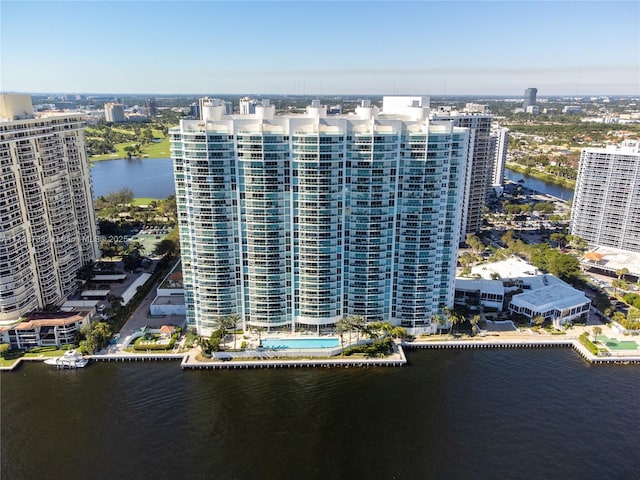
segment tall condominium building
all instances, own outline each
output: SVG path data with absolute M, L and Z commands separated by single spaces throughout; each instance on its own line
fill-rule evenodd
M 304 115 L 275 116 L 275 108 L 265 103 L 256 105 L 256 114 L 228 116 L 220 101 L 203 108 L 203 121 L 185 120 L 170 131 L 175 176 L 188 324 L 205 334 L 214 329 L 220 318 L 236 312 L 242 316 L 245 328 L 258 327 L 282 329 L 317 328 L 333 324 L 344 315 L 362 315 L 369 321 L 385 319 L 411 328 L 428 330 L 432 316 L 453 303 L 455 270 L 469 137 L 468 129 L 454 127 L 452 121 L 429 122 L 427 97 L 385 97 L 382 113 L 365 101 L 352 115 L 327 115 L 325 107 L 315 100 Z
M 157 104 L 157 102 L 155 98 L 151 98 L 147 100 L 146 105 L 146 112 L 148 117 L 153 118 L 157 117 L 158 113 Z
M 119 103 L 107 103 L 104 105 L 105 115 L 105 119 L 107 122 L 120 123 L 126 121 L 123 104 Z
M 640 253 L 640 141 L 628 141 L 619 146 L 609 146 L 605 148 L 587 148 L 582 151 L 571 214 L 571 234 L 580 237 L 592 245 L 611 247 Z
M 506 162 L 509 133 L 509 129 L 504 127 L 496 126 L 491 129 L 490 137 L 491 143 L 491 150 L 493 161 L 491 181 L 491 187 L 504 186 L 504 177 Z
M 214 99 L 207 97 L 202 97 L 198 99 L 198 118 L 202 119 L 202 113 L 205 107 L 215 105 L 220 106 L 224 106 L 226 114 L 231 115 L 233 112 L 233 106 L 231 102 L 218 99 Z
M 239 112 L 241 115 L 254 114 L 256 105 L 261 104 L 257 100 L 249 97 L 243 97 L 239 102 Z
M 527 107 L 534 106 L 536 106 L 536 104 L 537 88 L 527 88 L 524 93 L 523 109 L 527 110 Z
M 0 322 L 12 322 L 31 310 L 53 304 L 58 304 L 76 289 L 76 272 L 86 263 L 96 258 L 98 250 L 89 168 L 85 150 L 84 125 L 79 116 L 70 115 L 39 118 L 34 118 L 29 95 L 3 95 L 0 99 Z
M 476 233 L 481 229 L 483 211 L 486 201 L 486 194 L 491 182 L 493 167 L 493 160 L 490 135 L 493 115 L 486 108 L 479 109 L 477 104 L 467 104 L 471 108 L 466 108 L 462 111 L 456 111 L 448 107 L 442 107 L 433 111 L 430 118 L 434 120 L 441 120 L 452 121 L 455 126 L 468 128 L 470 130 L 469 159 L 466 175 L 461 227 L 462 239 L 466 233 Z

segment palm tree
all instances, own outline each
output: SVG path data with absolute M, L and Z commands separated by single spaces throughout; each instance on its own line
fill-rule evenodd
M 218 326 L 221 334 L 220 337 L 223 343 L 225 338 L 227 330 L 234 328 L 237 322 L 238 318 L 237 314 L 232 314 L 220 318 L 218 321 Z
M 357 334 L 357 341 L 359 341 L 360 337 L 360 333 L 365 331 L 364 330 L 366 325 L 366 321 L 364 317 L 360 315 L 355 315 L 347 318 L 349 318 L 351 328 L 356 330 Z
M 619 280 L 620 279 L 621 279 L 630 272 L 629 271 L 627 268 L 623 268 L 616 270 L 616 272 L 615 272 Z
M 450 334 L 452 334 L 452 333 L 454 326 L 460 322 L 460 318 L 457 313 L 453 312 L 452 312 L 449 318 L 449 320 L 451 324 Z
M 337 321 L 335 325 L 336 331 L 339 334 L 341 342 L 341 354 L 344 355 L 344 333 L 347 331 L 351 332 L 351 327 L 346 317 Z
M 261 334 L 264 330 L 264 327 L 259 326 L 254 328 L 254 331 L 258 334 L 259 346 L 261 346 Z
M 442 327 L 443 327 L 445 323 L 444 319 L 441 315 L 437 314 L 432 316 L 431 323 L 436 324 L 438 327 L 439 333 L 441 336 L 442 332 Z
M 442 312 L 445 318 L 446 323 L 451 323 L 450 328 L 450 334 L 452 333 L 453 327 L 457 322 L 458 324 L 459 319 L 457 315 L 452 309 L 447 306 L 442 307 Z
M 624 280 L 618 279 L 616 279 L 612 281 L 612 285 L 614 289 L 614 295 L 617 295 L 618 289 L 622 290 L 626 290 L 628 287 L 628 283 Z
M 593 329 L 594 337 L 594 341 L 598 342 L 597 341 L 597 339 L 598 335 L 602 334 L 602 328 L 598 326 L 595 326 Z
M 475 335 L 478 329 L 478 324 L 481 319 L 481 316 L 479 315 L 475 315 L 470 319 L 470 323 L 472 327 L 472 333 Z
M 236 349 L 236 345 L 237 335 L 235 332 L 238 323 L 241 319 L 240 315 L 236 313 L 224 317 L 221 323 L 221 331 L 224 323 L 224 328 L 223 333 L 227 329 L 233 329 L 234 331 L 233 337 L 234 341 L 234 349 Z

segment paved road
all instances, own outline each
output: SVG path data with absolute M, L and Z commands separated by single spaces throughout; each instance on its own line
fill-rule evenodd
M 140 328 L 147 326 L 154 328 L 158 328 L 164 325 L 170 324 L 179 326 L 183 328 L 186 320 L 185 316 L 174 315 L 159 317 L 153 317 L 149 316 L 150 306 L 156 295 L 156 288 L 163 279 L 162 277 L 153 287 L 138 307 L 129 318 L 120 331 L 121 335 L 117 343 L 122 344 L 126 338 Z

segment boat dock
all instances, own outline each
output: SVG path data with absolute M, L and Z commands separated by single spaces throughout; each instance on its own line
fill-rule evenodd
M 407 349 L 486 349 L 509 348 L 546 348 L 571 347 L 584 359 L 593 364 L 640 364 L 640 353 L 632 355 L 619 354 L 606 356 L 598 356 L 594 355 L 576 339 L 572 338 L 557 339 L 531 340 L 527 339 L 501 340 L 456 340 L 403 342 L 402 346 Z
M 157 353 L 114 353 L 90 355 L 86 357 L 97 362 L 135 362 L 180 361 L 181 370 L 203 370 L 275 368 L 328 368 L 399 367 L 408 363 L 404 349 L 486 349 L 541 348 L 572 348 L 585 360 L 593 364 L 640 365 L 640 352 L 626 353 L 613 352 L 605 356 L 595 356 L 575 338 L 563 338 L 561 339 L 511 339 L 489 340 L 484 339 L 472 340 L 433 340 L 396 343 L 394 355 L 386 358 L 341 357 L 329 358 L 294 358 L 290 359 L 267 357 L 242 359 L 242 357 L 199 360 L 194 350 L 184 353 L 167 354 Z M 0 370 L 9 371 L 15 370 L 24 361 L 45 361 L 48 357 L 19 358 L 12 366 L 0 367 Z
M 329 358 L 319 358 L 293 359 L 291 360 L 279 359 L 240 360 L 236 359 L 225 361 L 220 360 L 208 361 L 200 361 L 195 359 L 191 354 L 187 354 L 181 364 L 182 370 L 193 369 L 245 369 L 268 368 L 312 368 L 385 367 L 399 367 L 408 363 L 402 348 L 399 344 L 392 358 L 351 358 L 347 357 Z

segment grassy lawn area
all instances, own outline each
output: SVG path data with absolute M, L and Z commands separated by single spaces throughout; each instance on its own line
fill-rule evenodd
M 162 200 L 162 199 L 147 197 L 138 197 L 133 199 L 132 204 L 132 205 L 136 206 L 147 205 L 154 201 L 157 202 Z
M 53 357 L 58 357 L 63 356 L 66 351 L 69 351 L 67 350 L 61 350 L 57 349 L 59 350 L 54 350 L 34 353 L 32 352 L 25 353 L 24 356 L 26 358 Z
M 21 350 L 10 351 L 4 356 L 8 358 L 0 357 L 0 367 L 12 366 L 18 359 L 24 357 L 24 358 L 57 357 L 63 356 L 65 352 L 69 351 L 72 348 L 61 349 L 57 349 L 53 347 L 35 347 L 35 351 L 27 352 L 26 353 Z
M 96 155 L 89 157 L 89 161 L 92 162 L 98 161 L 119 159 L 123 159 L 128 157 L 127 153 L 124 150 L 125 147 L 135 145 L 135 142 L 128 142 L 124 143 L 115 144 L 116 152 L 107 154 L 100 155 Z
M 9 367 L 13 365 L 20 357 L 9 359 L 5 359 L 0 357 L 0 367 Z
M 143 155 L 150 158 L 170 158 L 170 145 L 169 138 L 167 137 L 162 139 L 162 141 L 158 143 L 153 143 L 146 145 L 143 149 Z
M 165 137 L 161 142 L 148 144 L 142 147 L 142 157 L 155 158 L 170 158 L 170 145 L 169 138 Z M 116 152 L 102 155 L 96 155 L 89 157 L 89 161 L 92 162 L 107 160 L 122 159 L 128 158 L 128 153 L 123 149 L 128 146 L 135 146 L 138 142 L 127 142 L 115 144 Z M 162 138 L 161 133 L 154 131 L 154 135 L 158 136 L 155 138 Z

